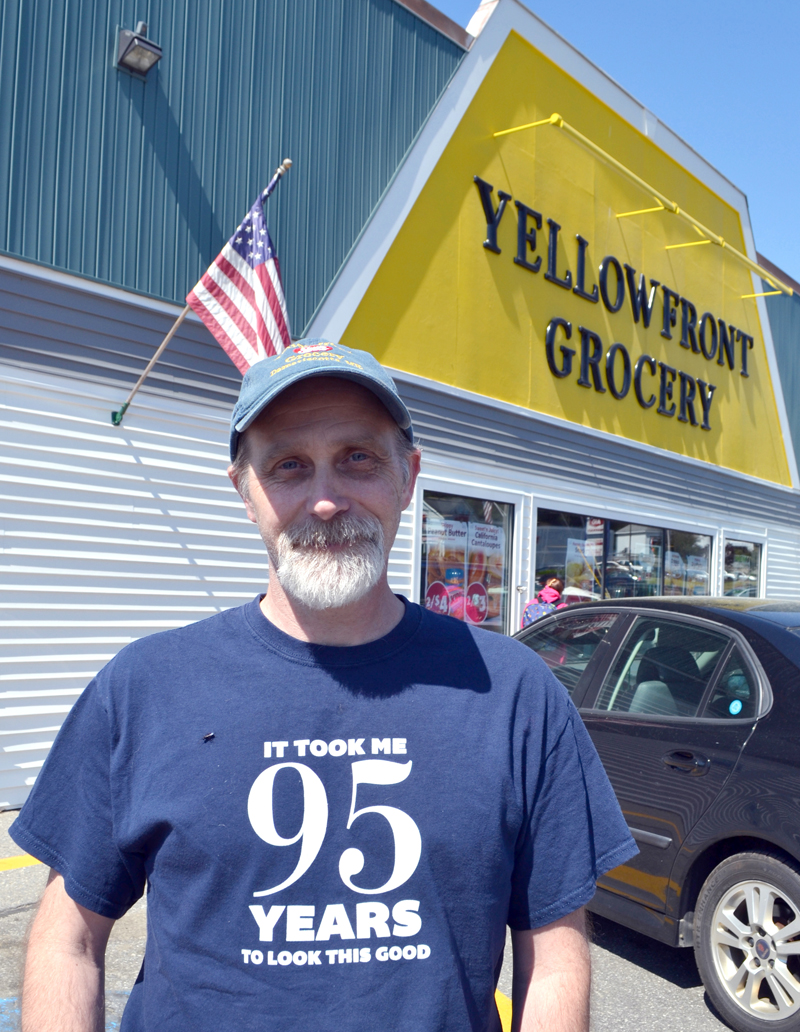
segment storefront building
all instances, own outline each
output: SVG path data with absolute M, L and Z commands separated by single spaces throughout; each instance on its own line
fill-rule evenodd
M 0 119 L 0 475 L 3 485 L 3 570 L 0 582 L 0 807 L 21 804 L 67 711 L 92 675 L 128 641 L 241 604 L 266 586 L 266 555 L 225 475 L 227 422 L 241 376 L 194 315 L 185 321 L 119 428 L 109 420 L 183 305 L 183 300 L 282 157 L 296 163 L 269 203 L 268 220 L 280 254 L 293 332 L 368 349 L 394 371 L 423 448 L 422 474 L 389 559 L 393 589 L 440 612 L 504 633 L 514 633 L 526 601 L 549 576 L 564 579 L 567 598 L 727 594 L 800 597 L 800 520 L 795 447 L 800 431 L 785 403 L 799 376 L 800 305 L 791 281 L 756 256 L 744 196 L 650 114 L 515 0 L 482 3 L 466 34 L 422 0 L 296 0 L 154 4 L 148 34 L 163 46 L 163 60 L 141 81 L 112 67 L 117 25 L 133 25 L 136 14 L 127 2 L 84 5 L 76 21 L 64 0 L 5 1 L 4 24 L 18 25 L 0 44 L 0 90 L 16 102 Z
M 416 502 L 414 596 L 435 610 L 510 633 L 519 625 L 521 607 L 550 576 L 563 580 L 568 601 L 662 595 L 798 595 L 800 564 L 794 449 L 764 295 L 793 298 L 787 279 L 761 279 L 744 196 L 631 98 L 514 0 L 481 6 L 482 30 L 319 311 L 309 332 L 372 350 L 393 369 L 409 397 L 424 450 L 423 473 Z

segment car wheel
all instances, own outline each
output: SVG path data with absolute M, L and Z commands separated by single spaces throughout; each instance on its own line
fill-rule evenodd
M 694 950 L 699 971 L 709 996 L 720 1013 L 739 1032 L 795 1032 L 800 1029 L 800 868 L 767 852 L 748 852 L 729 857 L 713 870 L 703 886 L 696 905 L 694 927 Z

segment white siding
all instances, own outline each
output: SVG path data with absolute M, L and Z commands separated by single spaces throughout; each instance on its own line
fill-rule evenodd
M 110 425 L 110 414 L 124 394 L 107 387 L 3 368 L 0 397 L 0 808 L 21 804 L 67 711 L 90 679 L 123 645 L 145 634 L 186 624 L 247 601 L 266 585 L 265 551 L 226 475 L 227 414 L 221 409 L 140 394 L 119 429 Z
M 403 595 L 411 601 L 416 601 L 414 594 L 414 564 L 416 558 L 414 548 L 414 525 L 415 501 L 413 498 L 410 505 L 402 514 L 400 524 L 393 548 L 390 553 L 388 577 L 392 590 Z
M 766 593 L 768 597 L 800 599 L 800 533 L 784 528 L 770 530 L 766 555 Z

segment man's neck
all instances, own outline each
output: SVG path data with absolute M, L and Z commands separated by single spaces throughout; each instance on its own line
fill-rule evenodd
M 356 646 L 376 640 L 384 636 L 400 623 L 404 614 L 404 604 L 392 592 L 385 577 L 362 600 L 338 609 L 312 610 L 298 603 L 284 593 L 276 576 L 272 570 L 268 592 L 259 604 L 264 616 L 281 631 L 299 640 L 317 644 L 337 646 Z

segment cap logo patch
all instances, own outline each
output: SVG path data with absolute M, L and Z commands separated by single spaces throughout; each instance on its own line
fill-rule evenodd
M 311 344 L 307 345 L 301 345 L 292 349 L 294 354 L 303 354 L 323 352 L 327 352 L 333 350 L 333 346 L 329 344 Z

